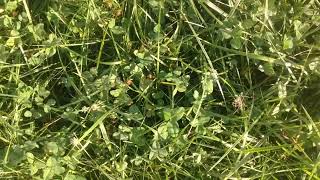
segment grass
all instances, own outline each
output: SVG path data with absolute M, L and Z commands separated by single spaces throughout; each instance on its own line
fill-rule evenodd
M 243 0 L 218 1 L 206 0 L 46 0 L 39 1 L 25 0 L 0 0 L 0 178 L 9 179 L 231 179 L 320 179 L 320 116 L 319 112 L 320 86 L 320 43 L 320 4 L 318 0 L 307 1 L 293 0 L 267 1 Z

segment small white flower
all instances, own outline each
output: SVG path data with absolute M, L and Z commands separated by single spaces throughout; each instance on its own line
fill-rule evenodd
M 74 136 L 75 137 L 72 137 L 70 141 L 73 146 L 79 146 L 80 142 L 78 138 Z
M 89 111 L 91 109 L 89 107 L 85 106 L 81 108 L 83 109 L 80 110 L 80 112 L 84 112 L 85 113 Z
M 97 102 L 91 105 L 91 110 L 94 111 L 101 111 L 103 106 L 103 102 L 101 101 L 97 101 Z

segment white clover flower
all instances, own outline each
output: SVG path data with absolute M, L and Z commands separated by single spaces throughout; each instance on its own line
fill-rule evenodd
M 101 101 L 97 101 L 97 102 L 91 105 L 91 110 L 94 111 L 101 111 L 103 107 L 103 102 Z
M 80 142 L 78 138 L 75 136 L 71 138 L 70 141 L 73 146 L 79 146 Z
M 85 106 L 81 108 L 83 109 L 80 110 L 80 112 L 84 112 L 85 113 L 89 111 L 91 109 L 89 107 Z

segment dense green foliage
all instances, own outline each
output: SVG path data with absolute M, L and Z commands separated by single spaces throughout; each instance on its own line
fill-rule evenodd
M 219 1 L 209 0 L 0 0 L 0 177 L 12 179 L 62 179 L 71 180 L 94 179 L 312 179 L 320 179 L 320 0 L 223 0 Z

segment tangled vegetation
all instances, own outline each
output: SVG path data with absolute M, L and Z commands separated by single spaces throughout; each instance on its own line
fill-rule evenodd
M 320 0 L 314 0 L 110 0 L 0 0 L 0 177 L 11 179 L 59 179 L 72 180 L 95 179 L 320 179 Z

